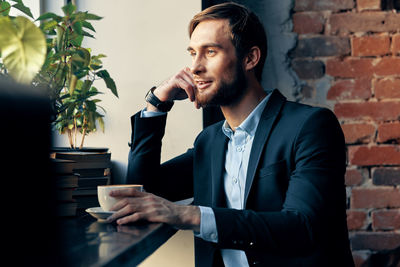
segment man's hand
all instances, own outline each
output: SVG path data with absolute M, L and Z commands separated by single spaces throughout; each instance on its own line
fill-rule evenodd
M 117 224 L 125 224 L 141 220 L 145 220 L 152 222 L 166 223 L 180 229 L 190 229 L 196 232 L 200 232 L 200 209 L 196 206 L 184 206 L 175 204 L 167 200 L 147 192 L 141 192 L 133 188 L 123 189 L 115 190 L 110 193 L 111 197 L 121 198 L 121 200 L 114 205 L 111 210 L 116 212 L 107 220 L 112 221 L 117 220 Z
M 195 102 L 195 92 L 196 88 L 190 68 L 186 67 L 180 71 L 164 82 L 153 91 L 154 95 L 162 101 L 167 101 L 182 100 L 188 98 L 191 102 Z M 156 111 L 156 108 L 149 103 L 146 110 L 152 111 Z M 196 108 L 200 108 L 196 102 L 195 103 Z

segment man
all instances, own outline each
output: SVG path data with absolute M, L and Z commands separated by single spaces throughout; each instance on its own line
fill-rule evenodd
M 130 150 L 127 183 L 142 183 L 149 193 L 130 190 L 112 191 L 111 196 L 124 197 L 113 208 L 116 212 L 110 219 L 122 224 L 143 220 L 167 223 L 179 229 L 192 229 L 195 234 L 195 266 L 247 266 L 251 265 L 270 266 L 353 266 L 347 233 L 344 177 L 346 156 L 343 134 L 335 116 L 328 109 L 316 108 L 287 101 L 277 90 L 264 91 L 260 84 L 261 76 L 267 49 L 264 29 L 256 16 L 242 5 L 226 3 L 208 8 L 194 17 L 189 26 L 190 42 L 188 50 L 192 58 L 192 67 L 183 69 L 159 86 L 151 89 L 146 97 L 147 108 L 132 117 L 132 142 Z M 220 106 L 226 120 L 203 130 L 195 140 L 194 147 L 182 155 L 160 165 L 161 140 L 164 133 L 167 111 L 172 107 L 173 101 L 186 98 L 193 102 L 197 108 L 215 105 Z M 177 205 L 169 201 L 187 198 L 194 195 L 194 205 L 188 206 Z

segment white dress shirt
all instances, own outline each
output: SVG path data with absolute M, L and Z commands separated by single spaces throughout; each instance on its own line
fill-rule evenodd
M 222 127 L 222 131 L 229 139 L 226 154 L 224 175 L 223 176 L 227 207 L 235 209 L 244 209 L 244 195 L 247 171 L 251 149 L 255 133 L 262 113 L 268 101 L 270 95 L 267 95 L 240 125 L 233 132 L 226 121 L 225 121 Z M 218 242 L 218 236 L 215 218 L 212 208 L 200 206 L 201 216 L 200 233 L 195 235 L 209 242 Z M 221 252 L 225 267 L 249 266 L 245 253 L 240 250 L 226 249 L 222 249 Z
M 233 131 L 225 120 L 223 124 L 222 131 L 229 139 L 226 154 L 224 175 L 223 176 L 227 207 L 240 210 L 244 208 L 244 195 L 247 171 L 251 149 L 255 133 L 262 113 L 268 101 L 270 95 L 267 95 L 238 127 Z M 218 235 L 214 213 L 212 208 L 200 206 L 201 216 L 200 229 L 200 233 L 195 233 L 196 236 L 210 242 L 218 243 Z M 246 255 L 243 250 L 222 249 L 221 252 L 225 267 L 230 267 L 249 266 Z M 151 112 L 151 111 L 142 110 L 141 117 L 150 117 L 165 114 L 165 112 Z

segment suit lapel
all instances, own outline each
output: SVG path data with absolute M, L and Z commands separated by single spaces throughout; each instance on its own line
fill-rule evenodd
M 271 94 L 270 98 L 261 116 L 254 138 L 250 155 L 247 173 L 245 189 L 244 202 L 244 207 L 246 207 L 248 197 L 254 178 L 261 155 L 262 151 L 263 151 L 275 121 L 280 111 L 282 106 L 286 100 L 284 96 L 277 90 L 275 89 Z
M 217 207 L 217 206 L 221 207 L 225 201 L 224 196 L 225 196 L 223 188 L 223 172 L 225 164 L 225 159 L 228 139 L 223 133 L 221 129 L 217 134 L 213 142 L 211 158 L 212 190 L 212 206 Z

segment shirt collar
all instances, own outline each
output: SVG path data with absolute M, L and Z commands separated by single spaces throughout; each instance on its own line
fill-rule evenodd
M 247 117 L 247 118 L 236 128 L 244 131 L 251 136 L 254 136 L 257 127 L 261 117 L 261 115 L 266 106 L 266 105 L 271 94 L 268 94 L 253 110 Z M 227 137 L 231 139 L 233 132 L 226 120 L 225 120 L 222 126 L 222 130 L 223 132 Z

